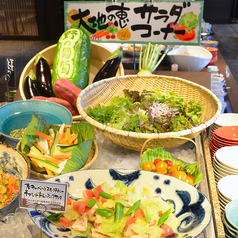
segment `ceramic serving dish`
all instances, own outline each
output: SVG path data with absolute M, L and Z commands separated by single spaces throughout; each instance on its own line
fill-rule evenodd
M 178 70 L 181 71 L 195 71 L 199 72 L 200 71 L 205 67 L 206 67 L 212 58 L 212 54 L 206 49 L 202 47 L 198 46 L 182 46 L 169 52 L 168 52 L 167 56 L 170 63 L 173 64 L 177 64 L 178 66 Z
M 196 237 L 209 225 L 211 218 L 211 205 L 207 198 L 198 190 L 193 186 L 173 177 L 145 171 L 119 170 L 110 169 L 108 170 L 89 170 L 79 171 L 58 176 L 47 180 L 50 182 L 68 183 L 68 192 L 72 197 L 77 198 L 82 197 L 82 191 L 85 189 L 90 189 L 97 185 L 101 184 L 105 182 L 115 184 L 117 180 L 123 181 L 127 186 L 132 184 L 136 186 L 136 183 L 148 184 L 154 189 L 154 195 L 161 195 L 164 199 L 174 203 L 175 207 L 175 213 L 181 223 L 175 232 L 177 238 L 188 237 Z M 54 225 L 46 220 L 44 216 L 48 215 L 47 212 L 43 214 L 43 220 L 42 229 L 45 235 L 49 237 L 68 238 L 74 237 L 68 229 L 64 230 Z M 28 210 L 29 215 L 39 229 L 42 215 L 34 210 Z
M 65 124 L 69 125 L 73 122 L 72 116 L 68 109 L 58 104 L 46 101 L 34 100 L 24 100 L 22 101 L 18 101 L 10 103 L 0 107 L 0 133 L 4 136 L 6 140 L 11 146 L 15 147 L 20 140 L 19 138 L 15 138 L 10 136 L 10 132 L 16 129 L 24 128 L 28 126 L 32 119 L 32 114 L 33 112 L 40 115 L 46 120 L 47 124 L 61 124 L 65 123 Z
M 30 174 L 30 166 L 28 160 L 17 150 L 16 149 L 3 144 L 0 144 L 0 168 L 7 171 L 7 172 L 16 177 L 20 179 L 28 179 Z M 19 203 L 19 193 L 13 200 L 1 209 L 0 210 L 0 221 L 9 213 L 14 212 L 17 207 L 18 207 Z

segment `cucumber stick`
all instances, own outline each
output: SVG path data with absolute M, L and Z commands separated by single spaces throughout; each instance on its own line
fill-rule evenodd
M 58 166 L 48 161 L 36 158 L 34 158 L 34 162 L 35 161 L 40 165 L 43 167 L 47 168 L 54 172 L 56 172 L 59 168 Z
M 73 28 L 69 29 L 62 34 L 58 41 L 56 49 L 53 63 L 52 78 L 52 88 L 57 79 L 61 78 L 65 78 L 69 80 L 77 86 L 82 89 L 88 86 L 89 80 L 89 75 L 91 55 L 91 43 L 89 38 L 85 31 L 81 29 Z

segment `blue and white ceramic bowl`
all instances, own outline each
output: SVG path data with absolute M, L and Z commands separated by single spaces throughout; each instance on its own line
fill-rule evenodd
M 10 137 L 10 132 L 16 129 L 24 128 L 30 124 L 32 117 L 32 113 L 40 114 L 46 120 L 47 124 L 62 124 L 64 123 L 70 125 L 72 122 L 72 116 L 69 110 L 62 106 L 58 104 L 52 102 L 39 100 L 25 100 L 21 101 L 18 101 L 6 104 L 0 108 L 0 133 L 4 136 L 6 140 L 11 146 L 15 147 L 20 140 L 21 139 Z
M 208 200 L 201 192 L 191 185 L 176 178 L 145 171 L 137 170 L 139 171 L 125 170 L 116 170 L 112 169 L 106 170 L 89 170 L 79 171 L 62 175 L 46 180 L 50 182 L 68 183 L 68 191 L 69 195 L 75 198 L 79 198 L 82 197 L 82 191 L 86 189 L 91 189 L 97 185 L 106 182 L 115 184 L 117 180 L 123 181 L 127 186 L 138 182 L 140 183 L 147 184 L 154 189 L 154 195 L 161 195 L 166 200 L 174 202 L 176 215 L 181 222 L 181 223 L 176 232 L 178 238 L 186 237 L 189 238 L 196 237 L 203 232 L 210 222 L 212 212 L 210 203 Z M 44 218 L 49 214 L 44 212 L 42 222 L 42 229 L 45 235 L 49 237 L 66 238 L 70 238 L 74 237 L 68 229 L 64 230 L 59 227 L 57 227 Z M 41 228 L 41 214 L 40 214 L 34 210 L 28 210 L 29 215 L 40 230 Z
M 22 179 L 28 179 L 30 175 L 30 165 L 28 161 L 23 154 L 22 154 L 17 150 L 16 149 L 3 144 L 0 144 L 0 168 L 1 168 L 16 177 Z M 15 210 L 19 205 L 19 195 L 17 195 L 12 201 L 1 209 L 0 210 L 0 220 L 2 220 L 7 214 L 15 211 Z

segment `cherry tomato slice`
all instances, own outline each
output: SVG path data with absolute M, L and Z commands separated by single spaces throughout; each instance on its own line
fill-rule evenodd
M 160 227 L 164 230 L 163 231 L 161 235 L 162 237 L 166 237 L 173 234 L 173 229 L 169 226 L 166 224 L 164 224 Z

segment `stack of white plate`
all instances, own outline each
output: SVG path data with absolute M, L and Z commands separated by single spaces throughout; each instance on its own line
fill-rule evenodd
M 218 149 L 214 155 L 213 165 L 214 171 L 214 175 L 216 183 L 221 179 L 224 177 L 226 177 L 228 175 L 238 175 L 238 146 L 227 146 L 219 149 Z
M 222 214 L 224 213 L 226 206 L 229 202 L 233 200 L 238 199 L 238 191 L 237 187 L 238 181 L 238 175 L 227 175 L 227 176 L 220 179 L 217 184 L 218 197 L 219 199 L 220 207 Z
M 224 226 L 225 232 L 227 238 L 231 237 L 238 237 L 238 199 L 234 199 L 236 200 L 233 200 L 227 204 L 224 212 L 222 217 L 222 221 Z
M 211 142 L 211 138 L 213 133 L 217 128 L 225 126 L 229 126 L 238 125 L 238 114 L 236 113 L 224 113 L 222 114 L 221 114 L 217 120 L 212 124 L 210 134 L 210 140 Z

